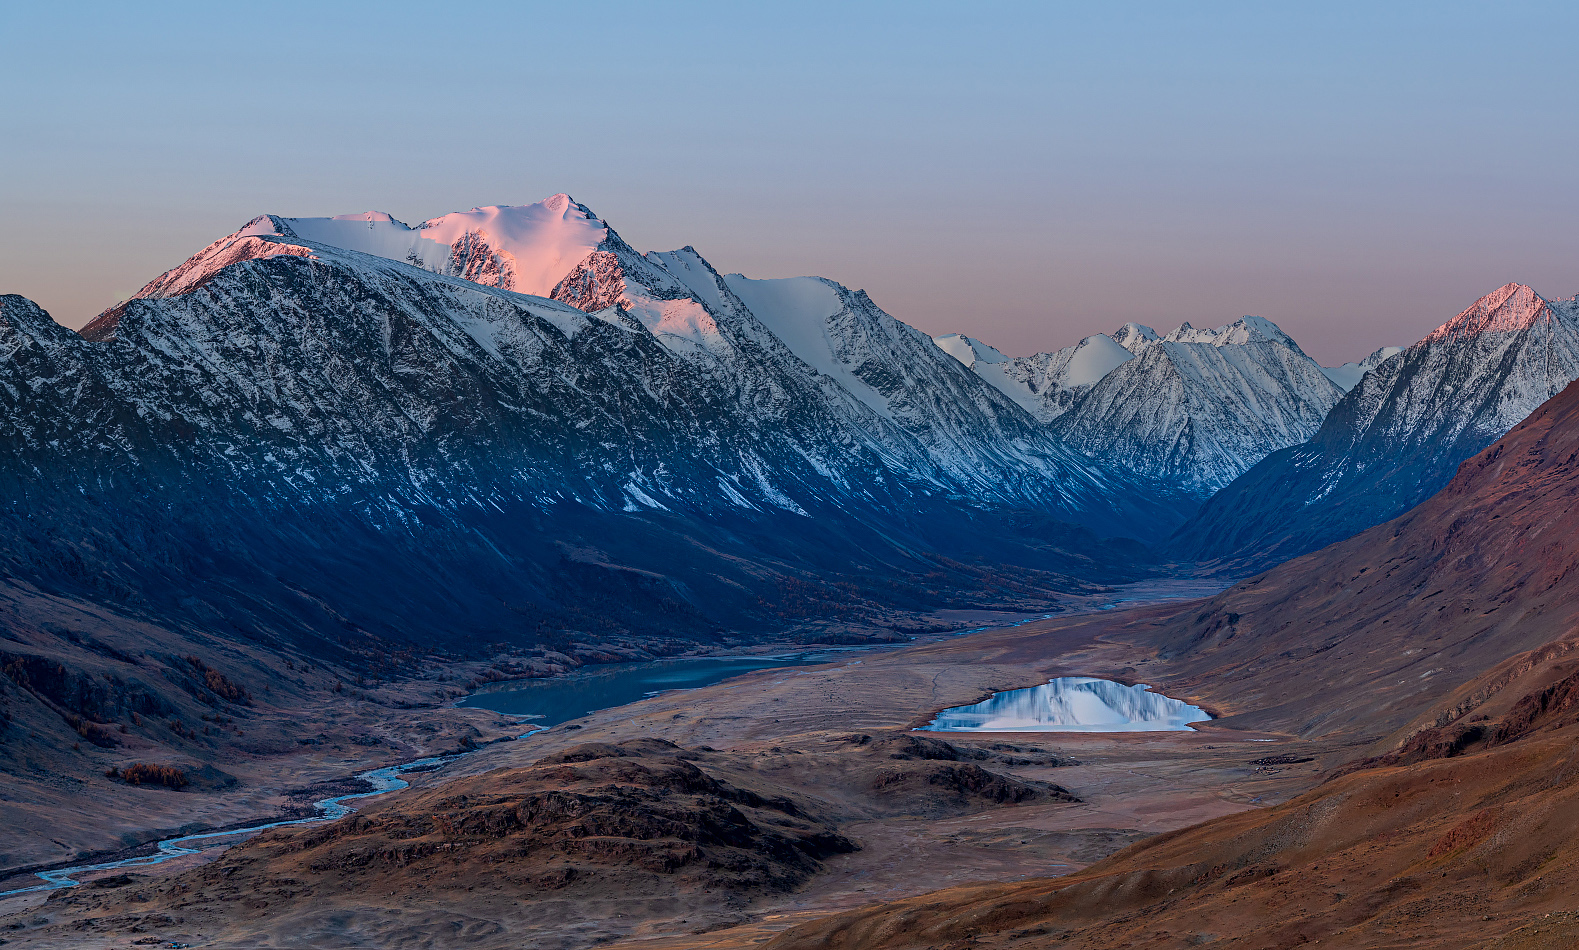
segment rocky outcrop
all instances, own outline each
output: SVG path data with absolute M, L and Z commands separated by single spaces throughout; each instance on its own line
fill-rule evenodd
M 1271 321 L 1249 316 L 1215 329 L 1195 329 L 1187 322 L 1163 338 L 1150 328 L 1129 323 L 1110 336 L 1096 335 L 1057 352 L 1012 359 L 981 342 L 956 334 L 936 337 L 936 344 L 1047 425 L 1049 432 L 1093 461 L 1163 483 L 1182 496 L 1199 502 L 1273 451 L 1309 439 L 1343 391 Z
M 1085 454 L 1147 477 L 1164 480 L 1202 500 L 1270 453 L 1310 438 L 1341 394 L 1317 364 L 1271 322 L 1257 317 L 1247 317 L 1213 330 L 1197 330 L 1187 323 L 1161 339 L 1151 340 L 1140 326 L 1123 335 L 1137 355 L 1106 374 L 1068 411 L 1052 422 L 1051 432 Z

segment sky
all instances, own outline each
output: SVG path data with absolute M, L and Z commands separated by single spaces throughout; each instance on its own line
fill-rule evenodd
M 309 216 L 381 210 L 409 223 L 478 205 L 527 203 L 568 191 L 642 250 L 693 245 L 721 271 L 765 278 L 815 273 L 867 291 L 884 310 L 931 333 L 966 332 L 1016 356 L 1059 347 L 1124 323 L 1218 325 L 1250 313 L 1272 319 L 1327 365 L 1416 340 L 1500 284 L 1519 280 L 1551 299 L 1579 293 L 1579 85 L 1572 72 L 1579 5 L 1554 3 L 1076 4 L 297 3 L 4 4 L 0 21 L 8 52 L 0 60 L 0 293 L 22 293 L 74 328 L 258 213 Z

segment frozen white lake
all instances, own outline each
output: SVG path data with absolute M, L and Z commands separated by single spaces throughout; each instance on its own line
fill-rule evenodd
M 1190 723 L 1206 721 L 1212 717 L 1199 708 L 1151 691 L 1144 685 L 1127 686 L 1113 681 L 1086 677 L 1061 677 L 1040 686 L 1003 692 L 975 705 L 947 708 L 922 731 L 947 732 L 1097 732 L 1188 731 Z

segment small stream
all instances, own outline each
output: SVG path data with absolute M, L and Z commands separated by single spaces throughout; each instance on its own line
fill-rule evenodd
M 684 658 L 602 666 L 561 677 L 513 683 L 475 693 L 456 704 L 483 708 L 519 719 L 529 729 L 520 738 L 591 713 L 629 704 L 667 690 L 701 688 L 750 671 L 824 664 L 853 655 L 902 648 L 907 642 L 868 646 L 824 648 L 770 655 Z M 160 840 L 155 854 L 36 872 L 43 883 L 0 892 L 0 898 L 77 886 L 76 876 L 91 872 L 152 866 L 211 848 L 239 843 L 242 838 L 273 828 L 334 821 L 355 810 L 346 803 L 410 787 L 400 774 L 459 759 L 460 755 L 426 758 L 356 773 L 375 787 L 369 791 L 326 798 L 313 803 L 319 814 L 311 817 L 262 823 L 242 828 L 185 835 Z M 953 637 L 1018 626 L 1042 620 L 1209 595 L 1225 586 L 1219 582 L 1166 580 L 1136 583 L 1062 611 L 1017 618 L 993 617 L 994 622 L 941 635 Z M 1070 728 L 1053 723 L 1033 723 L 1048 705 L 1047 699 L 1015 696 L 1049 690 L 1051 685 L 1001 694 L 975 706 L 950 709 L 924 729 L 935 731 L 987 731 L 983 723 L 991 720 L 993 731 L 1050 731 Z M 1210 718 L 1199 710 L 1155 694 L 1145 696 L 1201 713 L 1196 721 Z M 1189 728 L 1182 723 L 1141 725 L 1142 729 Z M 1027 703 L 1036 710 L 1028 714 L 1012 712 Z M 1111 725 L 1096 727 L 1102 731 L 1119 731 Z
M 313 804 L 319 813 L 311 817 L 270 822 L 243 828 L 178 836 L 158 841 L 156 853 L 100 863 L 80 865 L 35 873 L 45 883 L 0 892 L 0 898 L 77 886 L 75 876 L 91 872 L 157 865 L 178 857 L 199 853 L 224 839 L 250 835 L 274 828 L 332 821 L 349 815 L 354 809 L 345 803 L 353 800 L 379 795 L 409 787 L 409 783 L 400 777 L 401 773 L 443 763 L 456 756 L 426 758 L 357 773 L 356 777 L 372 784 L 373 790 L 321 799 Z

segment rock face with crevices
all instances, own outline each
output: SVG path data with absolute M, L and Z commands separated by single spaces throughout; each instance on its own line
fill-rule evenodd
M 443 645 L 602 642 L 642 649 L 717 639 L 730 629 L 752 636 L 805 621 L 857 621 L 893 610 L 931 609 L 947 588 L 1016 601 L 1144 573 L 1138 547 L 1099 536 L 1145 534 L 1177 521 L 1183 510 L 1166 489 L 1097 465 L 1049 438 L 1023 410 L 860 293 L 814 277 L 770 282 L 720 275 L 692 250 L 640 255 L 584 207 L 561 195 L 537 206 L 485 209 L 411 228 L 376 213 L 342 219 L 258 218 L 157 279 L 74 335 L 21 297 L 0 297 L 0 479 L 11 502 L 0 511 L 0 563 L 15 576 L 64 594 L 111 600 L 180 622 L 221 625 L 330 651 L 443 634 Z
M 1180 557 L 1225 560 L 1245 568 L 1264 566 L 1320 548 L 1404 513 L 1445 486 L 1461 463 L 1490 445 L 1579 374 L 1579 299 L 1547 300 L 1525 285 L 1508 284 L 1489 294 L 1415 344 L 1379 363 L 1342 397 L 1309 441 L 1272 454 L 1216 494 L 1167 544 Z

